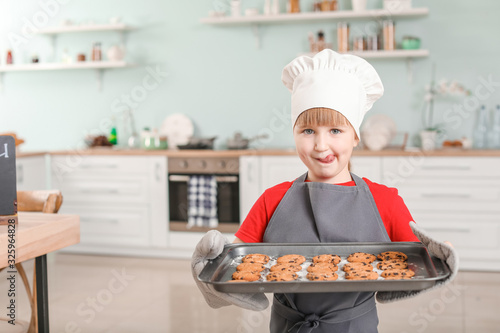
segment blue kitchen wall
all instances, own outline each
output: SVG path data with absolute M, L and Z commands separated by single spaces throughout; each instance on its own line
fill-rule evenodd
M 98 91 L 95 71 L 87 70 L 6 73 L 3 78 L 4 91 L 0 93 L 0 132 L 13 131 L 26 141 L 23 151 L 82 148 L 84 135 L 109 131 L 109 125 L 114 116 L 118 122 L 129 95 L 138 127 L 159 127 L 166 116 L 175 113 L 183 113 L 190 117 L 195 125 L 195 135 L 204 137 L 217 136 L 216 146 L 221 147 L 236 130 L 250 137 L 267 131 L 271 138 L 256 143 L 259 148 L 293 147 L 289 117 L 289 94 L 280 81 L 281 69 L 298 54 L 307 51 L 307 33 L 324 29 L 328 42 L 335 42 L 336 22 L 297 23 L 260 26 L 261 48 L 257 50 L 252 29 L 248 26 L 223 27 L 200 24 L 200 19 L 212 10 L 229 8 L 229 0 L 184 1 L 162 0 L 125 1 L 121 0 L 39 0 L 1 0 L 0 5 L 0 63 L 4 63 L 7 49 L 11 47 L 12 35 L 22 36 L 23 26 L 43 17 L 42 11 L 50 13 L 49 21 L 38 24 L 45 26 L 59 25 L 62 21 L 106 23 L 112 17 L 121 17 L 124 22 L 139 27 L 126 35 L 127 60 L 137 63 L 137 68 L 104 71 L 102 91 Z M 462 99 L 441 101 L 436 104 L 436 122 L 444 121 L 450 139 L 472 135 L 473 111 L 478 103 L 492 107 L 500 102 L 499 84 L 500 80 L 499 60 L 500 2 L 493 0 L 471 1 L 467 0 L 425 1 L 414 0 L 413 7 L 429 6 L 431 14 L 427 17 L 398 20 L 396 25 L 397 41 L 404 35 L 414 35 L 422 38 L 422 48 L 430 49 L 430 57 L 413 61 L 413 83 L 408 81 L 406 60 L 371 60 L 384 82 L 386 93 L 375 105 L 370 114 L 385 113 L 395 120 L 400 131 L 409 131 L 413 137 L 422 128 L 421 115 L 424 86 L 430 82 L 432 62 L 437 65 L 437 78 L 456 79 L 472 90 L 473 95 L 466 101 Z M 104 52 L 119 41 L 119 34 L 115 32 L 60 35 L 57 39 L 56 58 L 60 58 L 65 47 L 73 57 L 80 52 L 89 53 L 93 41 L 102 41 Z M 43 63 L 51 60 L 50 37 L 34 34 L 26 38 L 14 51 L 15 63 L 27 62 L 35 52 Z M 144 79 L 156 71 L 158 86 L 150 90 L 142 89 Z M 352 35 L 371 26 L 369 22 L 357 21 L 351 25 Z M 263 7 L 263 0 L 243 0 L 244 8 Z M 369 1 L 369 7 L 381 7 L 381 0 Z M 341 8 L 350 7 L 350 1 L 341 0 Z M 312 2 L 303 0 L 301 4 L 305 10 Z M 454 103 L 463 109 L 450 109 Z M 286 4 L 281 0 L 283 11 Z

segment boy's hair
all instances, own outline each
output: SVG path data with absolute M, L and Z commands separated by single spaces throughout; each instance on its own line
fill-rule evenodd
M 328 108 L 319 107 L 317 108 L 312 108 L 305 111 L 300 114 L 295 123 L 294 126 L 306 127 L 309 126 L 342 126 L 349 125 L 353 130 L 355 135 L 355 139 L 359 141 L 359 139 L 354 129 L 346 117 L 339 112 Z

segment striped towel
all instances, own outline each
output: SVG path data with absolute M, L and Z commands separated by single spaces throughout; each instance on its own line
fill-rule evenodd
M 202 227 L 207 227 L 214 228 L 218 226 L 217 205 L 217 184 L 215 176 L 207 175 L 194 175 L 189 177 L 188 186 L 188 228 L 195 226 Z

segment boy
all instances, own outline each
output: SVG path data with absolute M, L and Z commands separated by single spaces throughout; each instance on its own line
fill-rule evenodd
M 383 94 L 383 86 L 374 68 L 363 59 L 349 55 L 341 55 L 329 50 L 324 50 L 312 58 L 300 56 L 285 67 L 282 78 L 285 85 L 292 93 L 292 121 L 294 138 L 298 155 L 309 171 L 292 182 L 286 182 L 268 189 L 258 200 L 236 234 L 236 242 L 303 243 L 338 242 L 364 242 L 419 241 L 408 223 L 413 220 L 404 203 L 395 190 L 359 177 L 349 172 L 349 161 L 353 150 L 359 143 L 359 128 L 364 115 Z M 274 295 L 270 327 L 271 332 L 377 332 L 378 321 L 374 292 L 350 292 L 346 293 L 303 293 Z M 218 293 L 209 286 L 198 283 L 209 305 L 216 307 L 229 303 L 257 310 L 267 307 L 267 300 L 263 294 L 247 295 Z M 200 242 L 193 256 L 193 273 L 198 273 L 206 261 L 217 256 L 222 250 L 223 238 L 211 231 Z M 416 294 L 416 292 L 382 293 L 378 300 L 388 301 Z M 454 262 L 455 258 L 452 250 L 445 246 L 442 256 Z M 417 232 L 422 240 L 428 240 L 425 236 Z

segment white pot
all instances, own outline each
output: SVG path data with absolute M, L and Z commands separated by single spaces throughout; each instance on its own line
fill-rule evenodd
M 124 51 L 120 46 L 114 46 L 110 47 L 107 52 L 107 56 L 110 61 L 120 61 L 124 59 L 125 52 Z
M 436 131 L 425 131 L 425 130 L 420 132 L 421 144 L 421 146 L 422 150 L 426 151 L 430 151 L 435 149 L 436 147 L 437 133 Z
M 364 11 L 366 10 L 367 0 L 351 0 L 352 2 L 352 7 L 353 11 Z
M 383 7 L 385 9 L 391 12 L 396 13 L 402 11 L 407 10 L 412 8 L 412 1 L 410 0 L 384 0 Z

